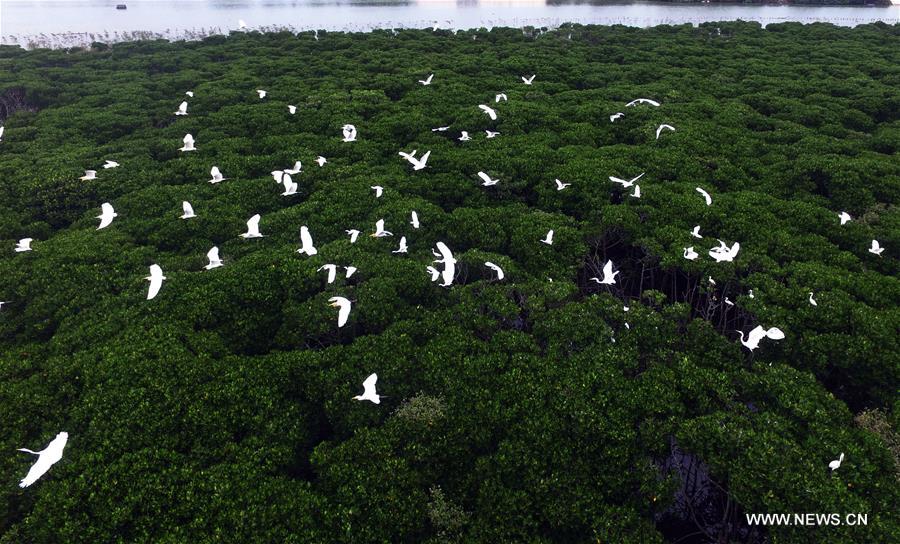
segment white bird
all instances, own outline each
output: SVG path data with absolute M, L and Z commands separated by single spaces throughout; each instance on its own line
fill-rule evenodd
M 106 160 L 103 166 L 104 169 L 109 169 L 118 167 L 120 164 L 114 161 L 110 160 Z
M 293 115 L 296 113 L 297 107 L 294 105 L 288 105 L 288 110 L 291 115 Z
M 18 241 L 16 246 L 14 249 L 15 252 L 23 252 L 32 250 L 31 246 L 32 238 L 23 238 Z
M 374 373 L 369 376 L 366 379 L 363 383 L 364 394 L 353 397 L 353 400 L 357 400 L 362 401 L 367 400 L 379 405 L 382 397 L 377 394 L 376 390 L 377 374 Z
M 662 124 L 657 128 L 656 133 L 656 139 L 658 140 L 661 133 L 664 129 L 670 130 L 674 132 L 675 128 L 670 125 L 666 124 Z
M 324 166 L 327 162 L 326 158 L 322 156 L 318 156 L 316 160 L 316 161 L 320 167 Z
M 441 273 L 443 281 L 440 285 L 446 287 L 451 285 L 455 277 L 455 264 L 457 262 L 448 246 L 442 242 L 437 242 L 436 245 L 438 252 L 433 254 L 441 257 L 440 259 L 433 261 L 437 263 L 442 263 L 444 267 Z
M 247 232 L 240 235 L 240 237 L 247 239 L 252 238 L 258 238 L 263 237 L 259 230 L 260 214 L 256 214 L 247 221 Z
M 346 278 L 350 278 L 357 270 L 357 268 L 353 266 L 346 266 L 344 267 L 346 272 L 345 276 Z
M 238 28 L 241 30 L 243 30 L 247 28 L 247 24 L 246 23 L 243 19 L 239 19 L 238 24 Z
M 661 104 L 653 100 L 644 98 L 638 98 L 626 104 L 626 107 L 631 107 L 640 104 L 648 104 L 657 107 Z
M 219 267 L 223 266 L 223 262 L 219 256 L 219 251 L 218 247 L 214 246 L 208 251 L 207 256 L 209 263 L 203 267 L 207 270 L 210 270 Z
M 483 104 L 478 106 L 478 108 L 485 112 L 490 118 L 492 120 L 496 120 L 497 118 L 496 111 L 488 106 Z
M 292 181 L 292 177 L 288 174 L 284 173 L 282 177 L 282 182 L 285 189 L 281 196 L 291 196 L 297 194 L 298 184 Z
M 85 170 L 85 175 L 79 178 L 81 180 L 92 180 L 96 179 L 96 173 L 98 173 L 94 170 Z
M 147 295 L 147 300 L 151 300 L 156 296 L 160 289 L 163 281 L 167 279 L 163 274 L 161 267 L 156 264 L 150 265 L 150 275 L 144 278 L 150 282 L 150 283 Z
M 871 242 L 871 245 L 868 251 L 873 254 L 880 256 L 885 249 L 879 245 L 881 244 L 876 240 L 874 238 Z
M 293 167 L 289 169 L 285 169 L 282 173 L 293 175 L 300 173 L 302 169 L 302 165 L 301 161 L 295 161 L 295 163 Z
M 508 101 L 507 95 L 504 93 L 497 93 L 495 97 L 495 103 L 499 103 L 502 99 L 502 101 Z
M 0 142 L 2 142 L 2 137 L 5 130 L 5 128 L 4 126 L 0 126 Z
M 480 170 L 477 174 L 483 181 L 482 186 L 491 186 L 496 185 L 499 181 L 499 179 L 493 179 L 486 173 Z
M 695 253 L 693 246 L 684 248 L 683 257 L 688 260 L 695 260 L 700 256 L 696 251 Z
M 370 235 L 372 237 L 385 237 L 394 235 L 391 232 L 384 230 L 384 219 L 379 219 L 376 223 L 376 232 Z
M 461 136 L 457 139 L 460 141 L 467 141 L 471 140 L 471 138 L 468 133 L 467 131 L 461 131 Z
M 346 124 L 342 127 L 343 141 L 346 142 L 352 142 L 356 140 L 357 136 L 357 130 L 355 126 L 351 124 Z
M 305 254 L 308 256 L 312 256 L 317 254 L 317 249 L 314 247 L 312 238 L 307 226 L 302 226 L 300 231 L 301 247 L 297 251 L 298 253 Z
M 736 241 L 730 249 L 723 241 L 719 240 L 721 246 L 713 248 L 709 250 L 709 255 L 714 258 L 718 262 L 732 262 L 740 250 L 740 244 Z
M 555 179 L 556 187 L 558 191 L 560 191 L 571 185 L 571 183 L 564 183 L 559 180 L 560 179 Z
M 610 123 L 611 122 L 613 122 L 618 119 L 624 116 L 624 113 L 620 112 L 618 112 L 614 114 L 609 116 Z
M 431 130 L 433 132 L 444 132 L 448 130 L 449 130 L 450 126 L 445 126 L 441 127 L 438 127 Z
M 407 243 L 405 236 L 402 236 L 399 243 L 399 248 L 396 250 L 392 251 L 392 253 L 406 253 L 408 252 L 408 248 Z
M 729 297 L 726 296 L 724 299 L 724 303 L 729 306 L 734 306 L 734 302 L 730 301 Z
M 703 239 L 702 235 L 700 235 L 699 230 L 700 232 L 700 227 L 701 226 L 697 225 L 692 229 L 691 234 L 692 236 L 698 239 Z
M 843 452 L 839 454 L 839 458 L 830 462 L 828 466 L 833 471 L 839 468 L 841 465 L 843 461 L 845 456 Z
M 421 170 L 425 168 L 431 151 L 426 152 L 423 156 L 417 159 L 415 156 L 418 150 L 413 150 L 411 153 L 399 152 L 399 155 L 405 159 L 411 164 L 413 165 L 413 170 L 417 171 Z
M 430 274 L 432 282 L 436 281 L 440 275 L 440 271 L 438 271 L 435 267 L 431 266 L 427 266 L 426 269 L 429 274 Z
M 337 296 L 329 298 L 330 306 L 339 308 L 338 317 L 338 328 L 342 327 L 346 324 L 351 308 L 351 301 L 346 298 Z
M 424 86 L 430 85 L 434 76 L 433 72 L 424 80 L 419 80 L 418 82 Z
M 847 212 L 843 211 L 838 214 L 840 219 L 840 225 L 843 225 L 852 220 L 852 218 Z
M 194 151 L 196 150 L 193 136 L 190 134 L 186 134 L 183 139 L 183 147 L 178 150 L 183 152 Z
M 327 283 L 330 284 L 334 282 L 336 278 L 336 268 L 337 268 L 335 264 L 325 264 L 316 270 L 319 271 L 326 270 L 328 274 L 327 277 Z
M 619 271 L 612 272 L 613 263 L 609 259 L 605 264 L 603 270 L 603 278 L 601 279 L 594 277 L 589 279 L 600 284 L 612 285 L 616 283 L 615 276 L 619 275 Z
M 183 116 L 188 115 L 187 110 L 188 106 L 188 102 L 186 101 L 182 101 L 179 106 L 176 112 L 174 112 L 174 115 L 179 116 Z
M 411 219 L 410 223 L 414 229 L 418 229 L 420 226 L 418 215 L 416 211 L 412 211 L 411 214 Z
M 194 97 L 194 93 L 191 91 L 186 91 L 185 94 L 186 95 L 189 97 L 193 98 Z
M 756 297 L 755 296 L 753 292 L 753 289 L 750 289 L 748 292 L 748 297 L 752 299 Z
M 101 205 L 101 215 L 97 216 L 96 218 L 101 220 L 100 224 L 97 228 L 97 230 L 103 229 L 110 225 L 115 217 L 118 217 L 110 203 L 106 202 Z
M 629 180 L 625 180 L 614 176 L 609 176 L 609 180 L 612 182 L 622 184 L 623 188 L 627 188 L 633 186 L 635 182 L 645 175 L 645 173 L 641 173 L 641 174 Z
M 522 82 L 526 85 L 532 85 L 535 75 L 533 74 L 528 78 L 521 76 Z
M 812 292 L 809 293 L 809 299 L 808 297 L 809 303 L 813 306 L 817 306 L 817 302 L 814 298 L 814 293 Z
M 486 136 L 487 139 L 491 139 L 496 137 L 496 136 L 500 135 L 500 131 L 495 131 L 485 130 Z
M 255 92 L 257 92 L 259 98 L 262 99 L 266 97 L 267 93 L 267 91 L 260 89 L 259 89 Z
M 758 344 L 763 338 L 767 338 L 775 340 L 779 340 L 785 337 L 784 333 L 779 329 L 774 327 L 767 330 L 758 324 L 747 336 L 747 339 L 745 340 L 743 331 L 737 330 L 740 334 L 740 342 L 751 351 L 757 348 Z
M 378 185 L 369 187 L 375 191 L 375 196 L 376 198 L 380 198 L 382 196 L 384 188 L 381 186 L 376 186 Z
M 505 276 L 504 272 L 501 267 L 491 262 L 484 262 L 485 266 L 493 270 L 497 275 L 497 280 L 503 280 Z
M 640 186 L 636 184 L 633 191 L 630 195 L 631 197 L 640 198 L 641 196 Z
M 277 183 L 281 184 L 283 181 L 283 177 L 285 172 L 282 170 L 273 170 L 275 171 L 271 171 L 271 175 L 276 183 Z
M 544 239 L 541 240 L 541 242 L 551 246 L 553 242 L 553 238 L 554 232 L 551 228 L 547 233 Z
M 192 205 L 187 201 L 183 201 L 182 204 L 183 214 L 179 217 L 182 219 L 186 219 L 195 218 L 196 216 L 193 209 Z
M 34 451 L 23 448 L 16 450 L 39 456 L 38 459 L 31 467 L 25 478 L 22 479 L 19 485 L 22 488 L 28 487 L 42 476 L 56 463 L 61 460 L 64 448 L 68 439 L 68 432 L 60 432 L 56 436 L 47 446 L 46 448 L 40 451 Z
M 712 199 L 708 192 L 703 189 L 699 187 L 696 187 L 695 190 L 703 196 L 705 200 L 707 206 L 710 206 L 712 203 Z
M 351 229 L 349 230 L 345 230 L 346 234 L 350 235 L 350 242 L 351 244 L 356 242 L 357 238 L 360 233 L 360 231 L 355 229 Z
M 218 183 L 227 179 L 228 178 L 224 178 L 217 166 L 213 166 L 210 171 L 211 178 L 208 183 L 214 184 Z

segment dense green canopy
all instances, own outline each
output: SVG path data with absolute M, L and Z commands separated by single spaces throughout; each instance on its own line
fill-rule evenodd
M 0 542 L 348 542 L 737 542 L 852 543 L 897 541 L 900 290 L 897 256 L 900 246 L 900 27 L 732 23 L 647 28 L 566 26 L 555 32 L 528 30 L 241 34 L 189 43 L 139 42 L 65 51 L 0 49 L 0 301 L 0 482 Z M 744 513 L 868 513 L 865 527 L 748 527 Z M 30 488 L 17 487 L 34 458 L 15 448 L 42 449 L 60 430 L 70 433 L 63 459 Z M 444 241 L 458 258 L 456 281 L 448 289 L 431 282 L 426 270 L 436 241 Z M 787 336 L 748 352 L 737 338 L 757 325 L 780 328 Z M 298 195 L 285 198 L 269 174 L 302 161 Z M 735 262 L 716 263 L 707 255 L 718 239 L 742 245 Z M 157 263 L 168 277 L 156 299 L 146 301 L 148 266 Z M 376 371 L 382 404 L 350 400 Z M 356 275 L 326 285 L 325 263 L 357 266 Z M 319 250 L 313 258 L 298 255 L 300 225 L 307 225 Z M 398 151 L 432 151 L 426 170 L 414 172 Z M 332 295 L 353 300 L 349 323 L 338 329 Z M 620 273 L 613 287 L 591 282 L 609 258 Z M 641 174 L 641 199 L 607 179 Z M 261 214 L 262 239 L 238 238 L 254 213 Z M 119 213 L 112 226 L 95 230 L 103 201 Z M 225 266 L 207 272 L 205 253 L 218 245 Z M 380 217 L 395 237 L 368 237 Z M 341 126 L 356 125 L 359 141 L 341 142 Z M 195 136 L 198 152 L 179 153 L 185 133 Z M 12 252 L 18 238 L 34 237 L 32 252 Z M 198 218 L 180 220 L 182 200 L 192 202 Z M 624 106 L 638 96 L 658 100 L 662 106 Z M 484 188 L 475 173 L 484 170 L 501 182 Z M 499 282 L 484 261 L 501 265 L 507 277 Z M 213 164 L 229 179 L 207 184 Z M 874 238 L 886 249 L 880 257 L 866 251 Z M 498 109 L 495 122 L 476 107 L 481 103 Z M 833 474 L 827 467 L 842 451 L 847 459 Z M 188 116 L 172 115 L 183 98 L 189 101 Z M 99 170 L 96 181 L 78 180 L 86 168 Z M 353 245 L 344 231 L 353 227 L 364 232 Z M 403 234 L 411 252 L 392 254 Z M 707 207 L 695 187 L 709 190 L 714 203 Z M 701 254 L 694 262 L 682 258 L 687 245 Z M 417 210 L 422 228 L 410 227 L 410 211 Z M 654 139 L 662 122 L 677 128 Z M 539 243 L 552 228 L 554 245 Z M 557 192 L 554 178 L 572 185 Z M 416 83 L 434 72 L 430 87 Z

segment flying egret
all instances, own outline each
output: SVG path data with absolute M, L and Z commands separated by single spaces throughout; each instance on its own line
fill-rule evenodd
M 182 219 L 186 219 L 195 218 L 196 216 L 193 209 L 192 205 L 187 201 L 183 201 L 182 204 L 183 214 L 179 217 Z
M 207 256 L 209 263 L 203 267 L 207 270 L 210 270 L 219 267 L 223 266 L 223 262 L 219 255 L 219 248 L 215 246 L 208 251 Z
M 196 151 L 194 139 L 191 134 L 186 134 L 183 139 L 183 147 L 178 150 L 185 152 L 192 151 Z
M 345 277 L 349 279 L 357 270 L 357 268 L 353 266 L 345 266 Z
M 380 198 L 382 196 L 384 189 L 382 186 L 377 185 L 375 186 L 371 186 L 370 188 L 375 191 L 375 196 L 376 198 Z
M 420 226 L 418 215 L 416 211 L 412 211 L 411 214 L 411 219 L 410 223 L 414 229 L 418 229 Z
M 638 98 L 626 104 L 626 107 L 631 107 L 640 104 L 648 104 L 657 107 L 661 104 L 653 100 L 644 98 Z
M 498 131 L 485 130 L 486 136 L 487 139 L 491 139 L 496 137 L 496 136 L 500 135 L 500 132 Z
M 699 187 L 696 187 L 695 190 L 703 196 L 705 200 L 707 206 L 710 206 L 712 203 L 712 199 L 708 192 L 703 189 Z
M 371 234 L 370 237 L 381 237 L 394 236 L 391 232 L 384 230 L 384 219 L 379 219 L 376 223 L 376 229 L 375 233 Z
M 484 112 L 489 116 L 491 120 L 496 120 L 497 118 L 496 111 L 488 106 L 483 104 L 478 106 L 478 108 L 482 110 Z
M 101 221 L 97 229 L 98 230 L 105 228 L 111 224 L 113 220 L 118 214 L 114 210 L 110 203 L 106 202 L 101 205 L 101 215 L 95 217 Z
M 497 93 L 495 97 L 495 103 L 499 103 L 502 99 L 502 101 L 508 101 L 507 95 L 504 93 Z
M 700 231 L 700 227 L 701 226 L 697 225 L 692 229 L 691 234 L 692 236 L 698 239 L 702 239 L 703 238 L 699 231 Z
M 843 225 L 852 220 L 852 218 L 847 212 L 843 211 L 839 213 L 840 225 Z
M 217 166 L 213 166 L 210 171 L 211 178 L 208 183 L 215 184 L 221 182 L 228 178 L 224 178 Z
M 614 176 L 609 176 L 609 180 L 612 182 L 621 184 L 623 188 L 627 188 L 633 186 L 635 182 L 645 175 L 645 173 L 641 173 L 641 174 L 629 180 L 625 180 Z
M 440 275 L 440 271 L 438 271 L 435 267 L 431 266 L 427 266 L 426 269 L 429 274 L 430 274 L 432 282 L 436 281 Z
M 411 164 L 413 165 L 413 170 L 417 171 L 421 170 L 425 168 L 431 151 L 426 152 L 423 156 L 417 159 L 415 156 L 418 150 L 413 150 L 411 153 L 399 152 L 399 155 L 405 159 Z
M 317 269 L 317 271 L 327 270 L 327 277 L 326 281 L 328 285 L 334 282 L 336 278 L 336 272 L 337 266 L 334 264 L 325 264 Z
M 675 128 L 670 125 L 666 124 L 662 124 L 657 128 L 656 133 L 656 139 L 658 140 L 662 131 L 665 129 L 675 132 Z
M 845 456 L 843 452 L 841 452 L 838 459 L 836 459 L 830 462 L 828 466 L 832 471 L 832 472 L 840 467 L 843 461 Z
M 312 256 L 317 254 L 317 249 L 314 247 L 312 238 L 306 225 L 302 225 L 300 231 L 301 247 L 297 251 L 298 253 L 305 254 L 308 256 Z
M 757 348 L 760 341 L 764 338 L 768 338 L 774 340 L 780 340 L 785 337 L 784 333 L 780 329 L 773 327 L 774 328 L 765 329 L 759 325 L 753 329 L 752 329 L 745 340 L 743 331 L 739 330 L 735 331 L 740 333 L 740 340 L 743 345 L 751 351 Z
M 194 95 L 193 91 L 186 91 L 185 94 L 186 95 L 189 97 L 193 98 L 194 96 Z
M 406 238 L 405 236 L 402 236 L 399 243 L 399 247 L 397 250 L 393 250 L 392 253 L 406 253 L 408 252 L 408 248 Z
M 871 245 L 868 251 L 873 254 L 880 256 L 885 249 L 879 245 L 881 244 L 876 240 L 874 238 L 871 242 Z
M 23 238 L 18 241 L 16 246 L 14 249 L 15 252 L 24 252 L 32 250 L 31 246 L 32 238 Z
M 809 303 L 813 306 L 817 306 L 817 302 L 814 298 L 814 294 L 813 292 L 809 292 L 809 299 L 808 297 Z
M 98 173 L 94 170 L 85 170 L 85 175 L 79 178 L 81 180 L 92 180 L 96 179 L 96 173 Z
M 292 168 L 283 170 L 282 173 L 285 174 L 295 175 L 301 172 L 302 168 L 302 164 L 301 161 L 295 161 L 295 163 L 293 167 Z
M 326 158 L 322 156 L 318 156 L 316 160 L 316 161 L 319 166 L 320 167 L 324 166 L 327 162 Z
M 150 282 L 150 283 L 147 295 L 147 300 L 151 300 L 156 296 L 160 289 L 163 281 L 167 279 L 163 274 L 161 267 L 156 264 L 150 265 L 150 275 L 144 278 Z
M 461 131 L 461 136 L 457 139 L 460 141 L 467 141 L 471 140 L 471 138 L 468 133 L 467 131 Z
M 600 284 L 612 285 L 616 283 L 615 277 L 619 274 L 619 271 L 612 272 L 613 263 L 609 259 L 605 264 L 602 270 L 603 274 L 603 278 L 601 279 L 594 277 L 590 278 L 591 281 L 594 281 Z
M 713 248 L 709 250 L 709 255 L 714 258 L 718 262 L 732 262 L 740 250 L 740 244 L 736 241 L 730 249 L 723 241 L 719 240 L 721 246 Z
M 264 99 L 266 97 L 267 93 L 267 91 L 266 90 L 258 89 L 256 91 L 260 99 Z
M 572 184 L 570 183 L 564 183 L 559 180 L 560 179 L 555 179 L 555 180 L 557 191 L 560 191 L 570 186 Z
M 521 76 L 522 82 L 526 85 L 532 85 L 535 75 L 533 74 L 528 78 Z
M 693 246 L 684 248 L 683 257 L 688 260 L 696 260 L 700 255 L 694 250 Z
M 240 235 L 240 237 L 247 239 L 252 238 L 258 238 L 263 237 L 259 230 L 260 214 L 256 214 L 247 221 L 247 232 Z
M 493 179 L 486 173 L 480 170 L 477 174 L 483 181 L 482 186 L 491 186 L 496 185 L 499 181 L 499 179 Z
M 337 296 L 329 298 L 330 306 L 339 308 L 338 317 L 338 328 L 342 327 L 346 324 L 351 308 L 351 301 L 344 297 Z
M 485 266 L 489 268 L 495 272 L 497 276 L 497 280 L 503 280 L 505 276 L 504 272 L 501 267 L 491 262 L 484 262 Z
M 449 130 L 450 126 L 442 126 L 444 127 L 439 127 L 431 129 L 432 132 L 444 132 L 448 130 Z
M 281 184 L 283 181 L 283 177 L 285 172 L 282 170 L 275 170 L 270 172 L 271 175 L 276 183 Z
M 635 198 L 639 198 L 641 197 L 641 193 L 640 186 L 636 184 L 633 191 L 630 195 L 630 196 Z
M 121 165 L 117 162 L 110 160 L 106 160 L 103 166 L 101 166 L 105 169 L 109 169 L 117 167 Z
M 42 476 L 56 463 L 61 460 L 64 448 L 68 439 L 68 432 L 60 432 L 56 436 L 48 445 L 46 448 L 40 451 L 34 451 L 23 448 L 16 450 L 39 456 L 38 460 L 34 463 L 25 477 L 21 481 L 19 485 L 22 488 L 28 487 Z
M 285 191 L 280 195 L 285 196 L 291 196 L 297 194 L 298 184 L 292 180 L 292 178 L 288 173 L 284 173 L 282 177 L 282 181 Z
M 346 142 L 352 142 L 356 140 L 357 136 L 357 130 L 355 126 L 351 124 L 346 124 L 342 127 L 343 141 Z
M 294 115 L 296 112 L 297 111 L 297 107 L 294 105 L 288 105 L 288 110 L 291 115 Z
M 357 400 L 362 401 L 367 400 L 379 405 L 380 403 L 381 396 L 377 394 L 376 390 L 377 374 L 374 373 L 369 376 L 366 379 L 363 383 L 364 393 L 353 397 L 353 400 Z
M 553 238 L 554 232 L 551 228 L 547 233 L 544 239 L 541 240 L 541 242 L 551 246 L 553 242 Z
M 352 244 L 356 242 L 357 238 L 360 233 L 360 231 L 355 229 L 351 229 L 349 230 L 345 230 L 345 233 L 349 235 L 350 237 L 350 243 Z
M 186 101 L 182 101 L 179 106 L 177 111 L 173 113 L 175 114 L 173 115 L 179 116 L 183 116 L 188 115 L 187 110 L 188 106 L 188 102 Z
M 448 246 L 442 242 L 437 242 L 436 245 L 438 252 L 432 252 L 441 257 L 440 259 L 433 261 L 437 263 L 441 263 L 445 266 L 441 272 L 441 274 L 443 281 L 440 285 L 446 287 L 451 285 L 455 277 L 455 264 L 457 262 Z
M 419 80 L 418 82 L 424 86 L 426 86 L 430 85 L 434 76 L 433 72 L 424 80 Z
M 624 117 L 624 113 L 620 112 L 618 112 L 614 114 L 609 116 L 609 118 L 610 122 L 614 122 L 618 119 Z

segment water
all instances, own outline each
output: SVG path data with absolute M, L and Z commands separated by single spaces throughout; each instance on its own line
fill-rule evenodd
M 250 27 L 262 29 L 287 28 L 297 31 L 315 29 L 360 31 L 375 28 L 422 28 L 437 25 L 443 28 L 470 28 L 500 26 L 556 26 L 565 22 L 588 24 L 647 26 L 741 19 L 757 21 L 764 25 L 773 22 L 796 21 L 807 23 L 821 21 L 843 26 L 851 26 L 878 21 L 900 23 L 900 6 L 882 7 L 815 7 L 637 3 L 621 4 L 558 0 L 521 0 L 517 1 L 475 0 L 412 0 L 406 1 L 332 0 L 0 0 L 0 43 L 29 43 L 55 47 L 85 44 L 95 40 L 111 42 L 142 37 L 189 38 L 236 29 L 240 18 Z M 127 3 L 127 10 L 115 10 L 117 3 Z

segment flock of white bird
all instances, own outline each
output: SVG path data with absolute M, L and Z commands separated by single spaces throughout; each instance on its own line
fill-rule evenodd
M 69 434 L 61 431 L 42 451 L 21 450 L 39 457 L 20 484 L 22 488 L 31 485 L 60 460 Z M 456 260 L 450 248 L 439 240 L 431 251 L 437 259 L 425 268 L 432 281 L 443 287 L 452 286 L 456 273 Z M 740 330 L 740 342 L 752 352 L 762 339 L 782 340 L 785 333 L 776 327 L 766 328 L 760 325 L 746 335 Z M 283 196 L 296 195 L 298 184 L 290 176 L 302 173 L 302 162 L 297 160 L 292 168 L 272 171 L 273 179 L 284 187 Z M 159 264 L 152 264 L 146 279 L 149 283 L 146 300 L 152 300 L 158 295 L 166 278 Z M 740 243 L 734 242 L 731 246 L 719 239 L 720 245 L 709 250 L 709 255 L 717 262 L 733 262 L 740 249 Z M 337 328 L 347 325 L 352 306 L 351 299 L 341 296 L 335 296 L 328 299 L 329 305 L 338 309 Z M 383 396 L 376 392 L 377 374 L 373 373 L 363 381 L 363 395 L 354 396 L 352 400 L 367 401 L 378 404 Z M 415 149 L 410 152 L 399 151 L 400 157 L 409 162 L 414 172 L 426 169 L 431 150 L 418 157 Z M 309 228 L 305 225 L 300 228 L 301 247 L 296 251 L 302 255 L 312 256 L 317 254 Z M 602 268 L 602 278 L 593 277 L 589 280 L 602 285 L 614 285 L 619 274 L 609 259 Z M 636 182 L 646 174 L 642 173 L 630 179 L 609 176 L 609 180 L 626 188 L 633 188 L 630 197 L 641 198 L 641 188 Z M 118 215 L 110 202 L 103 202 L 97 230 L 108 228 Z M 261 238 L 259 213 L 247 220 L 247 231 L 238 236 L 245 239 Z M 210 270 L 224 266 L 218 247 L 212 247 L 207 254 L 208 263 L 203 269 Z M 358 130 L 353 124 L 345 124 L 342 128 L 342 142 L 357 142 Z M 328 285 L 335 281 L 338 265 L 326 263 L 317 270 L 326 272 Z M 384 219 L 379 219 L 371 236 L 377 238 L 393 236 L 392 232 L 385 230 Z M 187 133 L 182 140 L 181 152 L 197 151 L 193 136 Z M 208 183 L 217 184 L 227 180 L 217 166 L 212 166 Z M 644 104 L 659 108 L 660 103 L 652 99 L 638 98 L 624 105 L 629 108 Z M 485 187 L 495 186 L 501 181 L 480 170 L 477 174 Z M 485 261 L 484 266 L 491 270 L 499 282 L 505 278 L 504 270 L 495 263 Z M 32 251 L 32 238 L 23 238 L 17 242 L 14 252 Z M 181 219 L 185 220 L 197 217 L 191 204 L 183 200 Z M 499 118 L 495 108 L 481 103 L 478 107 L 493 121 Z M 694 261 L 700 257 L 692 245 L 684 248 L 683 258 Z M 401 236 L 398 248 L 391 253 L 408 253 L 407 237 Z M 188 101 L 182 101 L 175 112 L 176 116 L 188 116 Z M 665 131 L 675 132 L 675 127 L 662 123 L 656 130 L 656 140 Z M 713 203 L 711 195 L 701 187 L 696 187 L 708 207 Z M 872 240 L 869 252 L 880 256 L 883 250 L 877 240 Z M 346 232 L 351 244 L 356 242 L 361 231 L 349 228 Z M 87 181 L 97 179 L 97 170 L 87 170 L 80 180 Z M 551 228 L 540 242 L 552 246 L 554 233 Z M 411 226 L 417 230 L 420 224 L 417 212 L 411 211 Z M 828 465 L 832 471 L 839 467 L 845 456 L 842 452 L 839 458 Z M 555 178 L 556 190 L 561 191 L 572 185 Z M 848 213 L 842 211 L 839 216 L 841 226 L 852 220 Z M 433 83 L 434 73 L 417 82 L 427 87 Z M 509 101 L 506 93 L 497 93 L 494 104 Z M 536 75 L 520 77 L 524 85 L 533 85 Z M 626 117 L 624 113 L 617 112 L 609 116 L 610 123 Z M 347 279 L 358 269 L 350 265 L 343 266 Z M 103 169 L 115 168 L 120 165 L 115 161 L 106 160 Z M 702 239 L 698 224 L 689 234 L 695 238 Z M 383 195 L 384 187 L 372 186 L 377 199 Z M 268 95 L 267 90 L 257 89 L 257 96 L 261 101 Z M 326 157 L 318 156 L 315 161 L 322 168 L 327 162 Z M 461 131 L 460 141 L 472 140 L 467 131 Z M 486 130 L 486 138 L 493 138 L 499 135 L 498 131 Z M 288 105 L 290 115 L 296 114 L 296 106 Z M 814 306 L 818 305 L 810 292 L 809 303 Z M 448 126 L 431 129 L 440 132 L 448 130 Z M 0 143 L 5 128 L 0 125 Z M 188 91 L 186 95 L 193 98 L 194 92 Z M 247 26 L 241 21 L 241 29 Z

